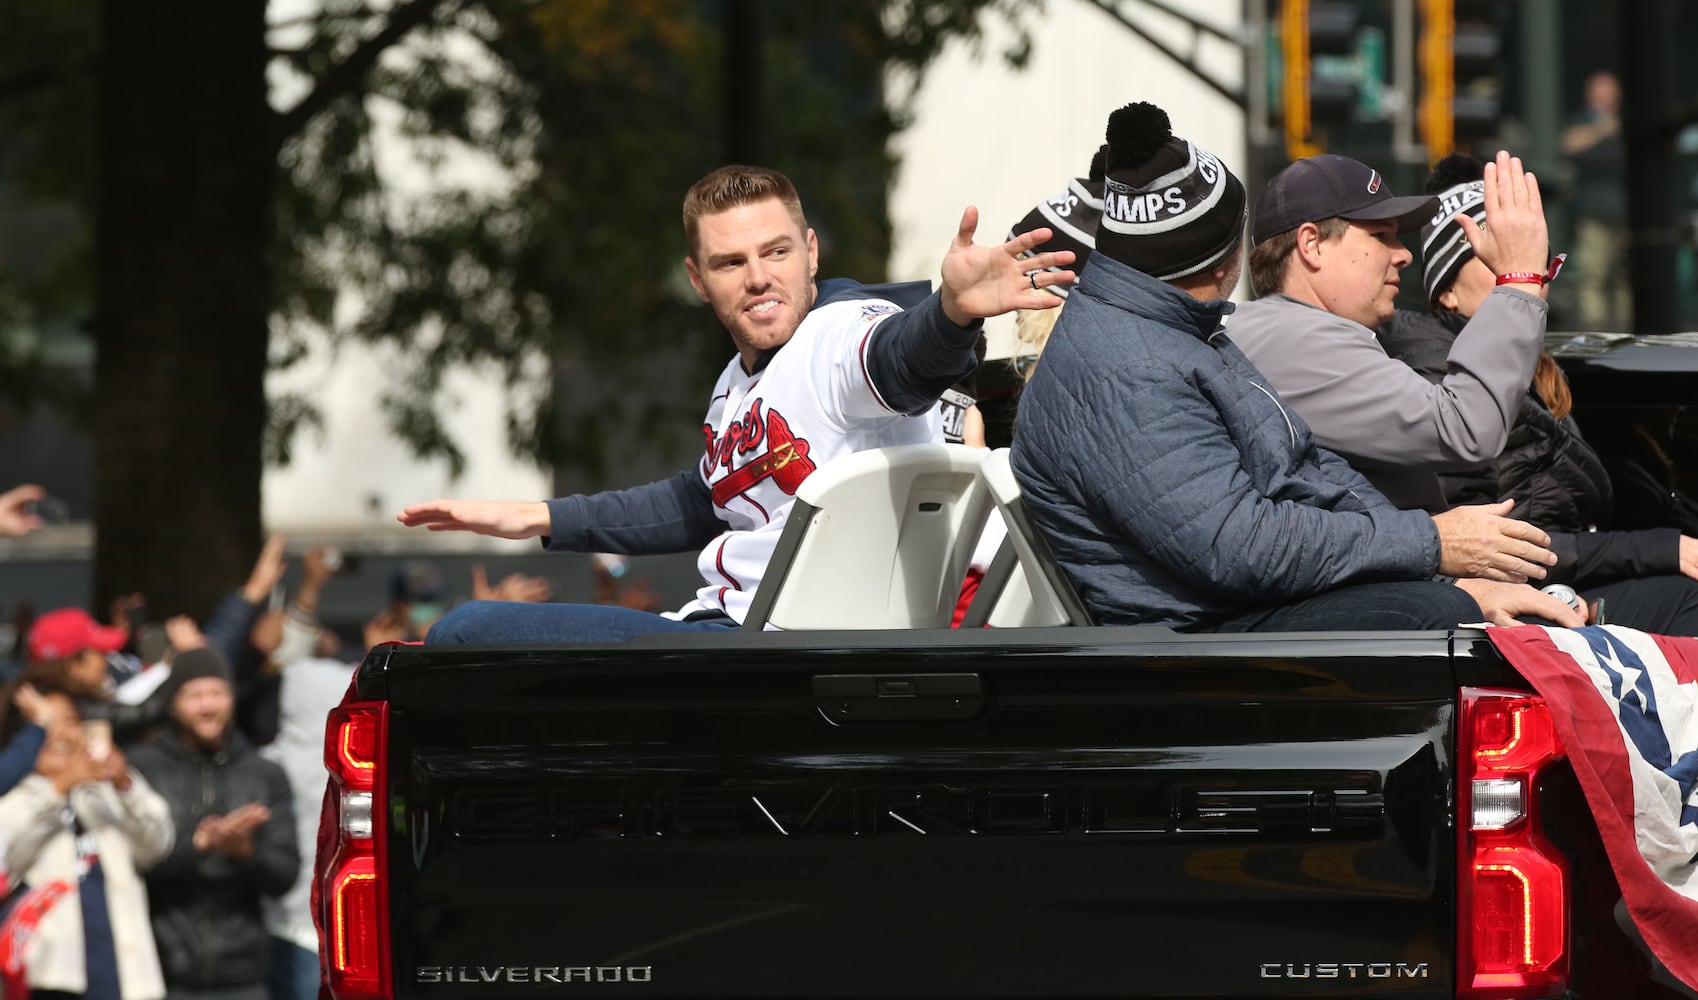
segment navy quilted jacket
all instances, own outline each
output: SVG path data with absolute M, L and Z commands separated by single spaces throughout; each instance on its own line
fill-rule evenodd
M 1220 327 L 1230 302 L 1199 302 L 1190 295 L 1098 253 L 1087 264 L 1021 400 L 1011 461 L 1032 517 L 1101 624 L 1152 623 L 1203 631 L 1230 614 L 1258 606 L 1288 603 L 1347 583 L 1432 579 L 1440 560 L 1437 530 L 1426 513 L 1396 509 L 1341 458 L 1316 446 L 1307 425 L 1286 407 Z

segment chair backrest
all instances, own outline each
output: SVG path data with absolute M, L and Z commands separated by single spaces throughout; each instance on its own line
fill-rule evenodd
M 966 627 L 988 624 L 997 627 L 1094 624 L 1093 618 L 1055 558 L 1047 542 L 1031 523 L 1009 463 L 1009 449 L 992 450 L 983 460 L 979 472 L 1007 530 L 1008 542 L 990 567 L 962 624 Z
M 907 628 L 946 627 L 950 624 L 973 549 L 993 502 L 977 470 L 986 452 L 961 445 L 929 444 L 874 449 L 845 456 L 816 469 L 800 486 L 778 543 L 743 623 L 744 628 Z

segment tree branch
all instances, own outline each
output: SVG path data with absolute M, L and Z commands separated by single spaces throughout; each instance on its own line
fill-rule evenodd
M 390 10 L 387 21 L 381 29 L 363 41 L 340 62 L 326 71 L 316 82 L 311 91 L 293 107 L 277 116 L 273 143 L 278 147 L 302 130 L 308 122 L 338 98 L 358 91 L 382 54 L 416 28 L 431 21 L 445 4 L 452 6 L 457 0 L 406 0 Z
M 269 32 L 304 26 L 321 26 L 326 24 L 368 19 L 377 16 L 379 12 L 367 6 L 343 13 L 317 12 L 268 23 L 265 29 Z

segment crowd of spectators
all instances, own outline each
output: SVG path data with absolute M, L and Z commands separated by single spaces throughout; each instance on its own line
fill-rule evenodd
M 5 882 L 0 901 L 0 996 L 113 1000 L 311 1000 L 318 995 L 319 961 L 310 905 L 311 853 L 325 781 L 322 759 L 325 717 L 347 689 L 357 660 L 378 643 L 418 640 L 448 607 L 449 587 L 434 565 L 409 561 L 391 576 L 388 597 L 351 644 L 320 621 L 320 602 L 343 564 L 335 550 L 316 545 L 301 553 L 298 583 L 285 594 L 286 540 L 268 538 L 249 575 L 202 621 L 181 615 L 154 626 L 134 621 L 143 597 L 128 594 L 113 602 L 103 623 L 81 607 L 19 617 L 19 640 L 0 683 L 0 849 Z M 473 596 L 485 600 L 548 601 L 553 589 L 545 578 L 513 573 L 492 584 L 480 565 L 470 579 Z M 24 536 L 41 525 L 33 506 L 47 494 L 27 484 L 0 494 L 0 536 Z M 599 597 L 614 602 L 652 602 L 646 583 L 619 580 L 601 560 L 594 567 Z

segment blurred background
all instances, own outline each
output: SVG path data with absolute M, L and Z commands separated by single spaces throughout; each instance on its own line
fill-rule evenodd
M 531 499 L 651 481 L 695 460 L 706 394 L 730 344 L 684 278 L 679 202 L 692 180 L 725 161 L 766 163 L 792 175 L 822 244 L 822 274 L 873 280 L 932 278 L 964 205 L 978 205 L 987 241 L 1086 171 L 1111 109 L 1149 99 L 1244 178 L 1251 193 L 1290 159 L 1326 149 L 1376 165 L 1399 193 L 1418 191 L 1430 162 L 1452 149 L 1518 152 L 1541 177 L 1556 249 L 1572 251 L 1570 269 L 1552 291 L 1553 330 L 1661 334 L 1698 328 L 1698 66 L 1698 3 L 1666 0 L 836 0 L 229 0 L 206 4 L 0 0 L 0 486 L 38 482 L 54 497 L 54 523 L 26 538 L 0 541 L 0 614 L 147 594 L 150 614 L 204 614 L 246 576 L 267 531 L 285 534 L 293 551 L 334 544 L 345 562 L 320 611 L 327 624 L 351 629 L 384 605 L 407 565 L 429 560 L 452 598 L 470 596 L 472 566 L 546 576 L 558 601 L 597 598 L 589 556 L 544 556 L 535 545 L 400 529 L 395 511 L 436 495 Z M 661 608 L 680 605 L 697 584 L 693 554 L 633 560 L 621 579 L 649 587 Z M 1007 433 L 1013 379 L 994 361 L 979 380 L 994 439 Z M 1696 384 L 1686 371 L 1657 385 L 1670 424 Z M 1009 327 L 991 324 L 992 359 L 1012 351 Z

